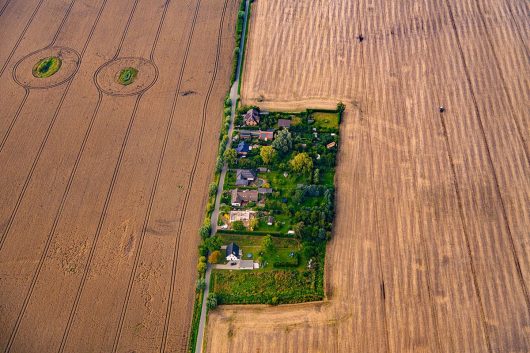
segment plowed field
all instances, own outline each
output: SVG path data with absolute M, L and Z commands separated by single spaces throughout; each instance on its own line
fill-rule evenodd
M 230 77 L 235 20 L 239 3 L 234 0 L 50 0 L 0 1 L 0 185 L 0 349 L 4 352 L 186 352 L 194 296 L 198 235 L 216 157 L 224 97 Z M 60 58 L 60 69 L 49 77 L 39 78 L 32 74 L 38 61 L 48 57 Z M 118 74 L 127 67 L 136 70 L 124 86 L 118 82 Z
M 210 314 L 208 329 L 208 352 L 297 352 L 301 353 L 454 352 L 530 352 L 530 166 L 529 161 L 530 109 L 529 3 L 511 0 L 426 0 L 416 1 L 358 0 L 304 0 L 298 1 L 258 0 L 253 3 L 249 45 L 243 73 L 242 95 L 244 103 L 279 109 L 296 109 L 308 107 L 333 107 L 341 99 L 348 106 L 341 129 L 341 148 L 336 176 L 337 213 L 334 234 L 326 256 L 327 301 L 323 303 L 273 307 L 222 307 Z

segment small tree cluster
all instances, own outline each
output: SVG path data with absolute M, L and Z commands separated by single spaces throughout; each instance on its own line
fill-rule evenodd
M 283 129 L 278 132 L 278 133 L 272 144 L 272 147 L 278 151 L 279 153 L 286 154 L 290 151 L 291 151 L 293 142 L 292 143 L 292 138 L 291 134 L 288 130 L 284 129 Z

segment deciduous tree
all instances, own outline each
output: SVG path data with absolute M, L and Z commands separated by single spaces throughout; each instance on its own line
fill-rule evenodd
M 276 156 L 276 150 L 271 146 L 262 146 L 260 150 L 260 155 L 264 163 L 267 165 L 271 163 L 272 163 Z
M 278 133 L 272 144 L 273 147 L 279 152 L 285 154 L 289 152 L 292 148 L 292 138 L 291 134 L 288 130 L 284 129 L 283 129 L 278 132 Z
M 211 264 L 215 264 L 219 263 L 220 260 L 222 256 L 220 251 L 218 250 L 216 250 L 211 253 L 208 258 L 208 262 Z
M 303 152 L 296 155 L 290 162 L 291 167 L 295 172 L 304 173 L 309 173 L 312 171 L 313 167 L 313 162 L 311 158 L 307 153 Z

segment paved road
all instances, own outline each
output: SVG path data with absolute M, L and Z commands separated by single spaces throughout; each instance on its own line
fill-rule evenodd
M 246 33 L 250 0 L 246 0 L 245 9 L 245 14 L 239 54 L 235 80 L 230 90 L 231 108 L 231 113 L 230 124 L 228 132 L 228 137 L 227 148 L 231 147 L 237 103 L 239 98 L 238 89 L 244 50 L 243 46 L 245 42 Z M 206 324 L 207 308 L 206 304 L 209 293 L 211 274 L 211 266 L 208 265 L 205 277 L 206 286 L 205 288 L 199 325 L 195 350 L 195 353 L 202 353 L 204 345 L 204 333 Z M 219 214 L 220 201 L 223 192 L 224 182 L 228 167 L 225 162 L 221 172 L 217 191 L 214 210 L 211 217 L 211 236 L 215 236 L 217 229 L 217 225 Z

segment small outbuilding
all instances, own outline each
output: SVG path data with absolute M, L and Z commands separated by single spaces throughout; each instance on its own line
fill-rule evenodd
M 289 128 L 291 125 L 291 120 L 287 119 L 279 119 L 278 122 L 278 127 L 281 128 Z

